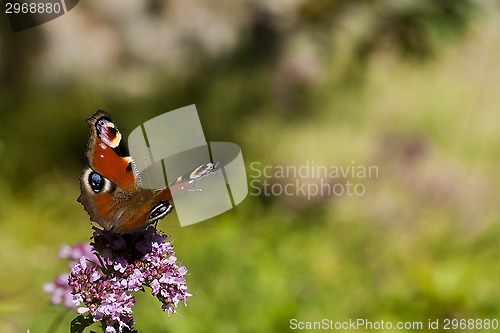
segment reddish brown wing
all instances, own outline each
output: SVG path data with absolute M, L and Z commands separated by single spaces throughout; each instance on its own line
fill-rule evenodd
M 164 217 L 173 210 L 173 206 L 169 202 L 172 198 L 168 188 L 160 191 L 154 191 L 147 189 L 141 189 L 133 193 L 126 199 L 127 204 L 119 208 L 119 217 L 114 225 L 113 231 L 114 230 L 120 233 L 129 233 L 143 230 L 148 225 Z
M 87 120 L 87 122 L 90 128 L 90 132 L 87 150 L 87 157 L 91 168 L 98 173 L 108 179 L 115 184 L 125 190 L 132 190 L 136 188 L 136 185 L 133 168 L 133 160 L 130 156 L 129 152 L 120 132 L 117 128 L 109 115 L 105 112 L 100 110 Z

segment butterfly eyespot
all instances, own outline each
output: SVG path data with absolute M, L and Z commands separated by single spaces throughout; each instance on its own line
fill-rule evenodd
M 172 211 L 173 206 L 167 201 L 168 202 L 161 202 L 154 206 L 151 211 L 149 216 L 149 220 L 152 222 L 161 219 L 165 216 Z
M 117 148 L 120 144 L 121 138 L 121 134 L 115 126 L 112 120 L 106 116 L 102 116 L 102 117 L 98 119 L 95 125 L 97 132 L 98 137 L 108 146 L 112 148 Z M 128 156 L 128 151 L 127 154 Z
M 95 172 L 91 172 L 89 175 L 88 180 L 89 184 L 93 191 L 97 193 L 101 192 L 104 187 L 105 183 L 105 179 L 99 174 Z
M 99 118 L 95 124 L 95 126 L 97 130 L 98 135 L 100 135 L 103 126 L 108 126 L 108 124 L 112 124 L 112 120 L 109 118 L 105 116 L 101 116 L 103 117 Z

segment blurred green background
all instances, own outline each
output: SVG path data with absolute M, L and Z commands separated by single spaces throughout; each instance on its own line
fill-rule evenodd
M 137 328 L 143 332 L 289 332 L 291 319 L 302 321 L 365 319 L 386 322 L 481 318 L 500 319 L 500 208 L 500 125 L 498 85 L 500 81 L 500 15 L 495 1 L 452 0 L 428 1 L 305 0 L 289 1 L 172 0 L 122 1 L 83 1 L 66 15 L 36 28 L 13 34 L 4 15 L 0 19 L 0 332 L 46 332 L 63 309 L 51 306 L 41 286 L 68 267 L 56 254 L 61 244 L 89 240 L 91 230 L 87 215 L 76 201 L 88 134 L 86 121 L 98 108 L 110 112 L 124 135 L 150 118 L 185 105 L 196 104 L 208 141 L 231 141 L 241 146 L 249 175 L 255 175 L 249 164 L 301 166 L 312 160 L 317 165 L 377 165 L 379 177 L 362 180 L 367 192 L 362 196 L 250 196 L 233 210 L 202 223 L 180 229 L 173 214 L 158 225 L 173 238 L 178 258 L 189 269 L 188 286 L 195 296 L 178 309 L 181 316 L 166 317 L 155 298 L 141 293 L 134 310 Z M 67 332 L 73 313 L 67 313 L 56 332 Z M 296 180 L 278 178 L 267 180 L 274 184 Z

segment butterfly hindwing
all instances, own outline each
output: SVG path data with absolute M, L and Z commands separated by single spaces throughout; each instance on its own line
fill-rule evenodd
M 83 204 L 84 208 L 88 213 L 92 221 L 95 221 L 108 230 L 112 228 L 111 222 L 114 211 L 113 210 L 113 196 L 116 190 L 116 185 L 96 172 L 89 166 L 86 166 L 82 172 L 80 178 L 81 194 L 77 201 Z

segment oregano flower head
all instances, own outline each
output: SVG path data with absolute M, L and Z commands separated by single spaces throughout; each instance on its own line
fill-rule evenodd
M 153 225 L 143 232 L 123 235 L 95 228 L 91 244 L 78 244 L 72 247 L 64 246 L 58 255 L 70 261 L 72 273 L 59 275 L 53 283 L 45 285 L 45 291 L 51 294 L 51 299 L 54 304 L 62 303 L 69 308 L 77 308 L 78 317 L 72 322 L 72 331 L 78 332 L 95 322 L 100 322 L 105 333 L 128 332 L 137 332 L 133 329 L 134 321 L 132 308 L 135 304 L 135 299 L 131 292 L 148 291 L 161 302 L 163 311 L 174 314 L 179 303 L 186 303 L 187 298 L 192 296 L 187 290 L 185 276 L 188 270 L 183 266 L 179 266 L 171 242 L 167 241 L 167 236 L 158 232 Z

